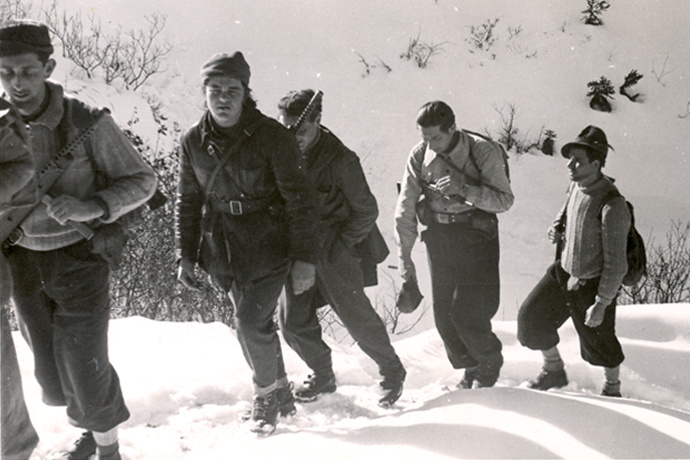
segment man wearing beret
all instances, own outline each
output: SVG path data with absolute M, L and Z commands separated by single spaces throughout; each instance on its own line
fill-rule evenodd
M 286 288 L 299 295 L 313 286 L 315 278 L 316 241 L 313 237 L 316 229 L 315 200 L 295 137 L 277 121 L 264 115 L 258 109 L 249 89 L 250 69 L 241 52 L 213 55 L 201 68 L 207 111 L 182 137 L 180 148 L 180 171 L 176 207 L 176 245 L 179 262 L 178 279 L 188 287 L 196 290 L 198 283 L 194 272 L 197 262 L 220 288 L 232 293 L 235 301 L 237 333 L 244 355 L 253 373 L 254 398 L 251 416 L 252 431 L 269 435 L 275 428 L 278 413 L 285 416 L 294 412 L 294 397 L 286 375 L 274 318 L 278 299 L 289 273 L 291 282 Z
M 286 341 L 314 372 L 295 394 L 298 400 L 305 402 L 313 401 L 321 394 L 335 392 L 336 385 L 330 349 L 323 339 L 317 315 L 317 308 L 328 303 L 361 349 L 377 363 L 382 379 L 380 386 L 383 394 L 378 404 L 388 407 L 395 403 L 401 395 L 406 372 L 391 343 L 384 324 L 372 306 L 365 293 L 360 247 L 375 229 L 378 210 L 376 200 L 370 190 L 357 155 L 346 147 L 331 131 L 321 125 L 322 105 L 320 99 L 295 134 L 306 162 L 309 178 L 317 191 L 320 213 L 320 232 L 321 255 L 316 265 L 317 282 L 314 287 L 300 295 L 287 291 L 287 301 L 281 311 L 281 329 Z M 291 91 L 278 102 L 279 121 L 286 126 L 294 126 L 315 94 L 313 90 Z
M 568 381 L 557 346 L 559 339 L 557 329 L 570 317 L 579 337 L 583 359 L 593 365 L 604 367 L 605 379 L 601 394 L 605 396 L 620 397 L 619 367 L 625 358 L 615 332 L 616 297 L 627 270 L 627 237 L 631 222 L 631 216 L 625 201 L 609 178 L 602 174 L 609 147 L 605 133 L 598 127 L 588 126 L 578 136 L 576 140 L 563 146 L 561 153 L 566 159 L 571 181 L 566 202 L 548 231 L 551 242 L 561 244 L 559 256 L 522 304 L 518 314 L 518 338 L 521 344 L 531 349 L 540 350 L 543 355 L 543 369 L 537 378 L 529 383 L 530 389 L 545 390 L 567 386 Z
M 77 137 L 85 139 L 71 151 L 71 160 L 45 195 L 51 198 L 48 204 L 38 204 L 22 222 L 12 239 L 8 257 L 14 281 L 13 299 L 21 329 L 33 352 L 36 377 L 42 389 L 43 402 L 51 406 L 66 406 L 70 423 L 87 430 L 69 454 L 69 459 L 86 459 L 97 452 L 100 460 L 120 459 L 117 426 L 129 418 L 116 372 L 108 358 L 109 287 L 110 266 L 93 245 L 76 227 L 86 224 L 98 234 L 103 227 L 145 203 L 155 190 L 156 178 L 153 171 L 140 156 L 106 110 L 94 109 L 65 93 L 61 85 L 49 79 L 57 63 L 50 57 L 53 51 L 47 27 L 43 24 L 27 20 L 5 23 L 0 29 L 0 79 L 6 95 L 16 108 L 30 131 L 34 163 L 37 171 L 47 170 L 62 149 Z

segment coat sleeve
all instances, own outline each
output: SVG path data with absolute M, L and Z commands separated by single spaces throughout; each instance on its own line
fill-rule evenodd
M 369 187 L 359 159 L 354 153 L 349 152 L 344 161 L 340 163 L 338 168 L 339 180 L 339 185 L 346 199 L 351 212 L 340 233 L 340 238 L 348 250 L 354 253 L 354 246 L 364 240 L 375 224 L 378 214 L 378 208 L 376 200 Z
M 417 278 L 412 262 L 412 250 L 418 235 L 416 207 L 422 193 L 422 188 L 420 180 L 421 167 L 424 156 L 424 149 L 420 144 L 410 154 L 407 161 L 395 210 L 395 238 L 400 262 L 399 273 L 405 279 Z
M 617 294 L 627 270 L 627 237 L 631 223 L 631 217 L 624 197 L 615 197 L 602 207 L 602 231 L 603 267 L 598 289 L 597 299 L 606 305 L 610 304 L 613 299 Z
M 505 212 L 511 208 L 514 201 L 512 189 L 504 168 L 503 151 L 494 151 L 502 147 L 486 141 L 473 141 L 470 148 L 480 170 L 480 183 L 476 185 L 468 184 L 464 198 L 478 208 L 488 212 L 496 213 Z
M 157 178 L 152 168 L 148 165 L 134 148 L 127 137 L 119 128 L 110 114 L 104 114 L 98 122 L 97 128 L 90 140 L 95 163 L 105 176 L 107 183 L 105 188 L 97 191 L 95 195 L 105 202 L 108 207 L 109 215 L 104 219 L 105 223 L 113 222 L 123 215 L 146 203 L 156 190 Z
M 177 260 L 184 258 L 196 262 L 198 258 L 198 253 L 201 231 L 202 208 L 204 203 L 204 192 L 198 182 L 193 169 L 191 154 L 192 150 L 189 146 L 187 136 L 183 136 L 179 149 L 180 168 L 175 205 L 175 243 Z
M 271 135 L 271 140 L 275 143 L 270 156 L 271 167 L 275 176 L 278 190 L 285 203 L 290 236 L 289 256 L 291 260 L 298 260 L 310 263 L 315 263 L 318 256 L 318 239 L 314 237 L 317 232 L 318 216 L 315 193 L 306 173 L 306 167 L 294 135 L 276 122 L 272 124 L 274 131 Z

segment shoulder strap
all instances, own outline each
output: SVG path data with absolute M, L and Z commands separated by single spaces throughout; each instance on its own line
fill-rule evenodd
M 247 139 L 253 134 L 264 121 L 263 117 L 244 130 L 241 136 L 229 149 L 213 171 L 206 186 L 205 191 L 206 202 L 207 202 L 217 178 L 223 168 L 232 156 L 244 142 Z M 231 177 L 234 183 L 234 178 Z

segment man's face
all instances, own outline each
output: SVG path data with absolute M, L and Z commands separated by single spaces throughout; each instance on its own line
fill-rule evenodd
M 571 180 L 585 186 L 591 184 L 599 177 L 600 169 L 600 162 L 597 160 L 590 162 L 588 158 L 586 149 L 581 147 L 572 147 L 569 151 L 569 160 L 567 164 Z
M 446 131 L 441 130 L 440 126 L 422 127 L 418 126 L 423 140 L 431 150 L 437 153 L 445 153 L 452 143 L 454 135 L 454 130 L 450 129 Z
M 240 80 L 227 76 L 214 76 L 209 78 L 205 86 L 206 102 L 209 109 L 216 123 L 222 127 L 231 127 L 237 124 L 240 119 L 246 94 L 246 90 Z
M 55 66 L 55 61 L 51 59 L 44 65 L 35 53 L 24 53 L 17 55 L 0 57 L 0 80 L 5 91 L 12 102 L 17 108 L 20 114 L 26 116 L 34 114 L 40 107 L 46 95 L 46 89 L 45 80 L 49 78 Z
M 305 153 L 317 137 L 319 128 L 320 118 L 319 114 L 314 121 L 305 120 L 299 130 L 294 134 L 297 140 L 302 153 Z M 281 112 L 278 117 L 280 123 L 287 127 L 293 126 L 297 121 L 299 117 L 291 117 Z

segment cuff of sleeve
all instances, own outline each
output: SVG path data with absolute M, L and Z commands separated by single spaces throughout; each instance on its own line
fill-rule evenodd
M 100 207 L 103 209 L 103 215 L 99 218 L 103 221 L 107 221 L 109 219 L 110 215 L 110 210 L 108 205 L 106 201 L 101 197 L 97 195 L 93 197 L 93 201 Z
M 596 295 L 595 297 L 595 301 L 606 306 L 610 305 L 613 300 L 612 298 L 608 298 L 600 296 L 601 295 Z

